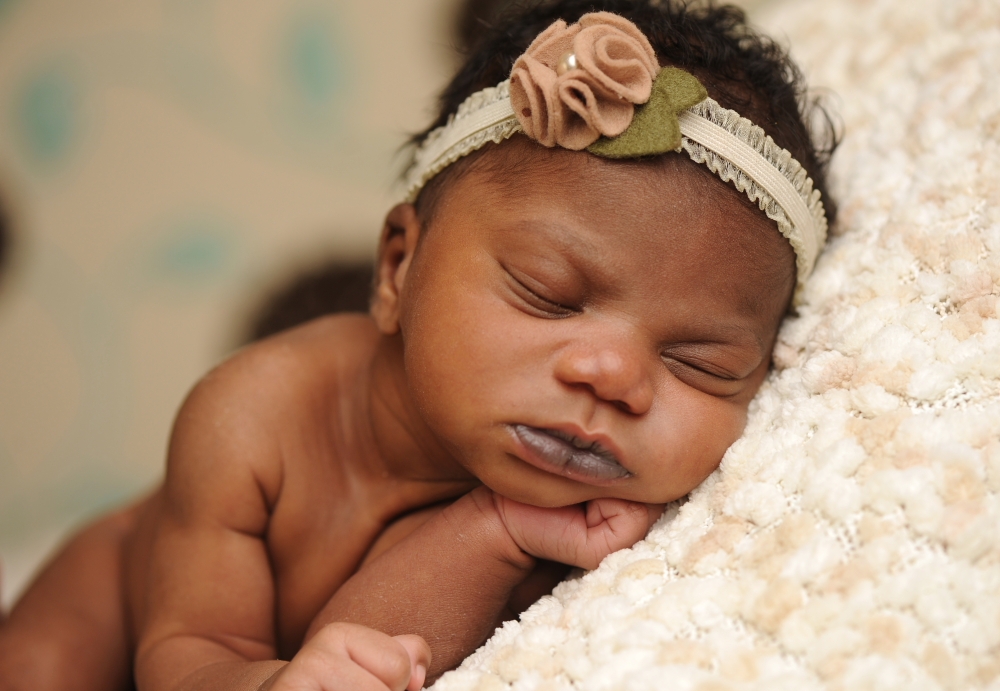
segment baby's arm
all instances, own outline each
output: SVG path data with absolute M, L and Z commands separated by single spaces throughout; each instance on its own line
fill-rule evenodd
M 143 596 L 132 602 L 138 635 L 135 675 L 140 691 L 218 691 L 256 689 L 315 691 L 417 688 L 430 661 L 426 644 L 415 636 L 393 638 L 359 626 L 335 625 L 322 630 L 288 663 L 278 661 L 275 619 L 276 595 L 266 540 L 270 514 L 282 487 L 278 429 L 269 429 L 268 416 L 255 407 L 281 404 L 251 388 L 255 380 L 232 370 L 241 364 L 225 366 L 198 385 L 181 410 L 171 440 L 167 475 L 163 489 L 140 524 L 137 543 L 152 545 L 148 555 L 135 557 Z
M 528 578 L 540 558 L 592 569 L 607 555 L 641 540 L 663 508 L 613 499 L 597 499 L 582 505 L 548 509 L 520 504 L 481 487 L 442 510 L 393 547 L 371 561 L 342 586 L 314 621 L 306 639 L 330 622 L 358 622 L 389 634 L 415 633 L 427 640 L 434 655 L 427 679 L 433 679 L 454 666 L 479 646 L 501 621 L 512 592 Z

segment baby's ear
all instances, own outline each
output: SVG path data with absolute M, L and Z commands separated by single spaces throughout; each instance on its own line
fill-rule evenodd
M 380 241 L 376 267 L 375 288 L 371 309 L 371 313 L 380 331 L 386 335 L 393 335 L 399 331 L 400 299 L 407 273 L 417 246 L 421 231 L 421 224 L 413 204 L 399 204 L 391 209 L 386 218 Z

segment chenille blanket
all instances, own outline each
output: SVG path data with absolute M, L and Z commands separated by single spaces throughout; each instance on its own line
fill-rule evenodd
M 811 85 L 832 92 L 847 136 L 834 159 L 832 188 L 842 212 L 797 313 L 782 329 L 772 374 L 752 405 L 748 428 L 713 475 L 655 526 L 645 541 L 608 557 L 597 570 L 565 581 L 435 685 L 436 691 L 552 690 L 865 690 L 1000 689 L 1000 40 L 1000 4 L 994 0 L 802 0 L 777 6 L 761 19 L 767 32 L 790 44 Z

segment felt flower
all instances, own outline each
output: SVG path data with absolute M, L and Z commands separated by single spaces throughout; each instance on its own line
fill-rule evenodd
M 586 148 L 590 153 L 607 158 L 633 158 L 660 154 L 681 148 L 682 138 L 679 119 L 681 113 L 704 100 L 708 96 L 707 91 L 697 78 L 682 69 L 668 66 L 661 69 L 653 83 L 651 95 L 646 103 L 637 108 L 631 123 L 626 130 L 616 137 L 602 137 Z
M 648 40 L 634 24 L 608 11 L 584 14 L 576 24 L 568 25 L 562 20 L 555 22 L 536 38 L 513 66 L 510 84 L 511 103 L 525 134 L 547 147 L 558 146 L 574 150 L 584 149 L 602 136 L 614 137 L 622 133 L 632 121 L 635 105 L 645 103 L 650 97 L 653 81 L 659 70 L 656 56 Z

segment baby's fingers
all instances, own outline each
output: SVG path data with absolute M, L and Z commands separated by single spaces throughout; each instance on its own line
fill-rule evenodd
M 336 626 L 347 627 L 344 640 L 347 653 L 354 662 L 381 682 L 392 691 L 417 691 L 421 688 L 430 658 L 430 649 L 423 639 L 415 635 L 391 637 L 376 630 L 361 626 L 342 624 Z M 414 679 L 419 675 L 420 679 Z
M 601 498 L 588 501 L 586 507 L 586 517 L 588 530 L 602 527 L 614 534 L 634 531 L 640 529 L 643 535 L 663 513 L 666 505 L 658 504 L 646 504 L 619 499 L 609 498 Z
M 599 554 L 603 553 L 598 562 L 610 553 L 633 545 L 644 537 L 652 525 L 662 515 L 665 506 L 656 504 L 646 504 L 611 498 L 590 500 L 586 506 L 587 544 Z
M 400 635 L 394 637 L 394 640 L 401 644 L 408 654 L 410 662 L 410 681 L 406 687 L 406 691 L 418 691 L 423 688 L 426 677 L 426 673 L 430 666 L 431 652 L 429 646 L 422 637 L 415 635 Z
M 605 498 L 592 500 L 583 508 L 581 517 L 582 529 L 575 540 L 570 540 L 568 546 L 573 557 L 567 563 L 586 569 L 594 569 L 610 554 L 633 545 L 644 537 L 653 523 L 662 513 L 663 507 L 656 505 L 650 505 L 618 499 Z M 566 536 L 571 537 L 575 531 L 567 531 Z
M 579 505 L 556 508 L 543 508 L 525 505 L 495 494 L 497 509 L 510 535 L 523 551 L 534 556 L 588 569 L 596 568 L 604 558 L 613 552 L 631 546 L 644 537 L 649 528 L 662 513 L 664 507 L 610 498 L 592 500 L 585 506 Z
M 370 628 L 354 624 L 336 623 L 323 627 L 306 644 L 279 676 L 274 687 L 284 691 L 417 691 L 422 685 L 430 657 L 430 650 L 419 636 L 402 636 L 394 638 Z

